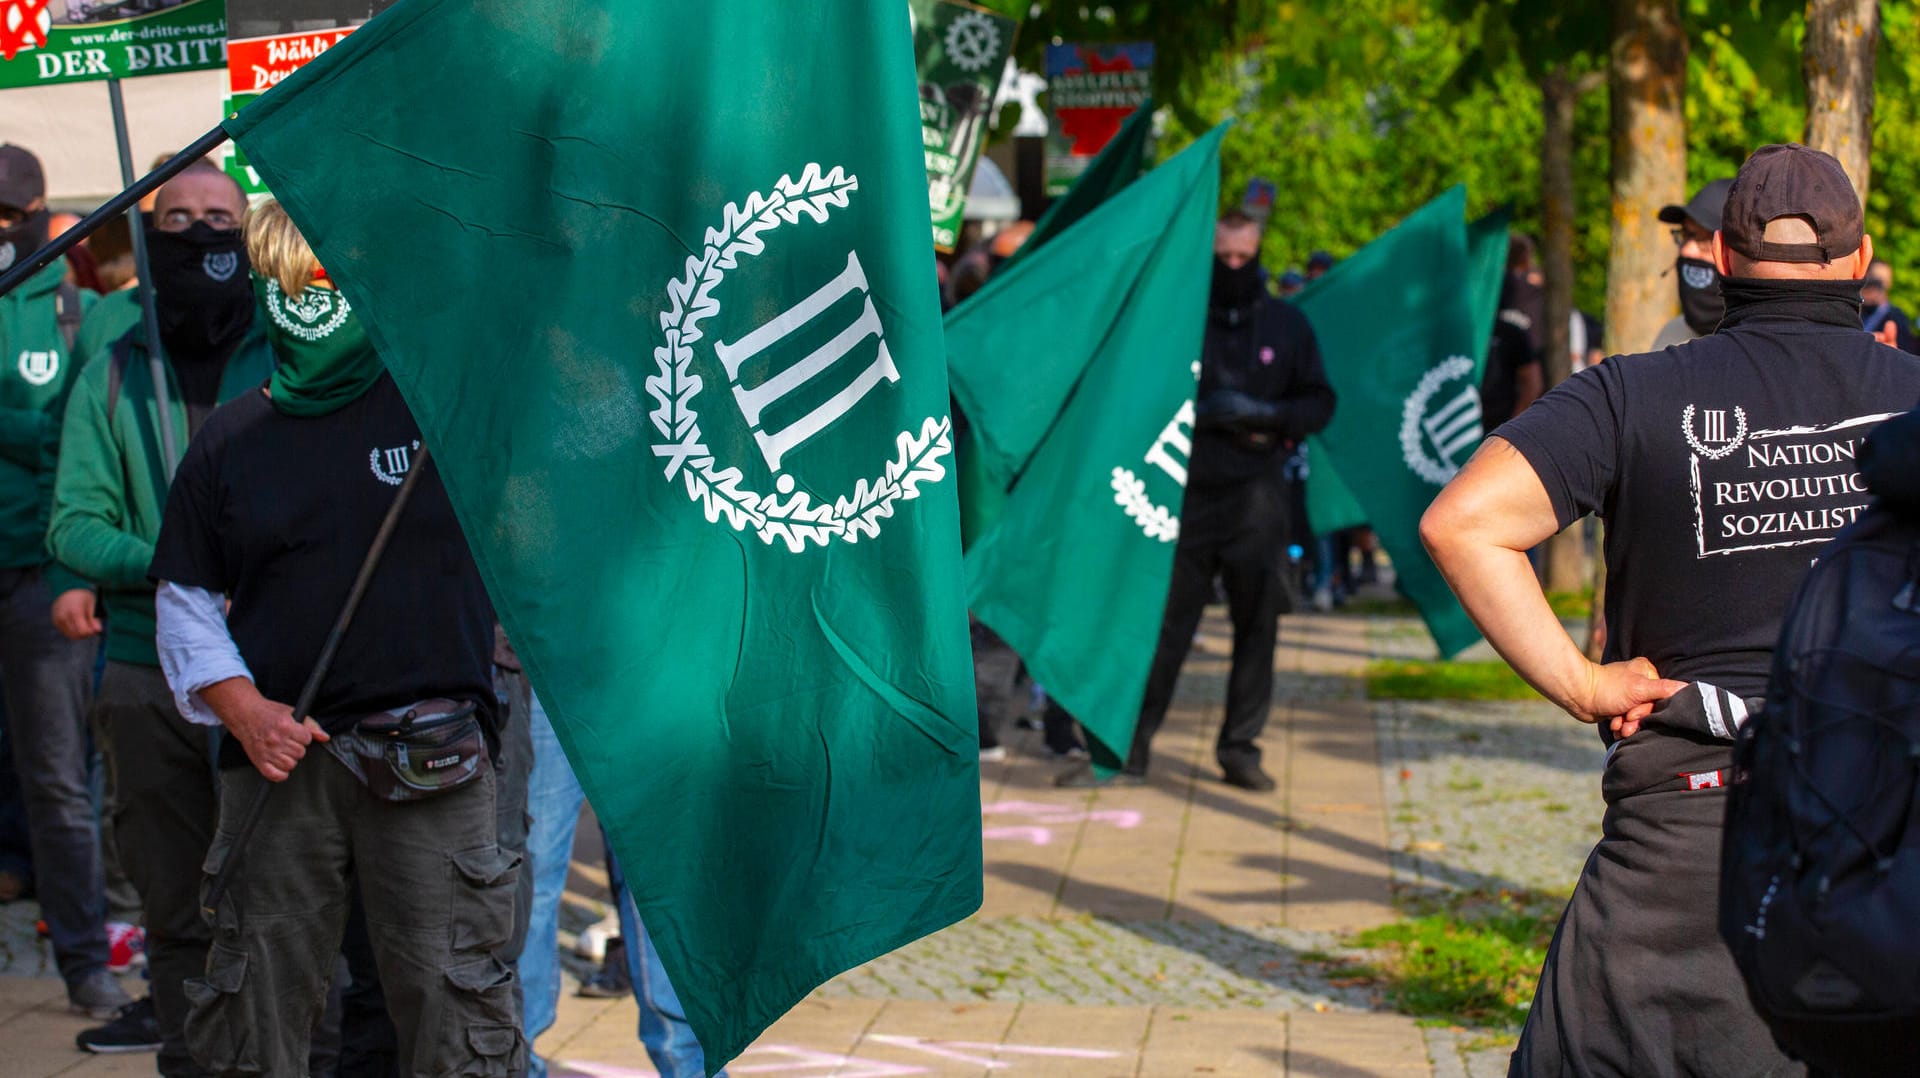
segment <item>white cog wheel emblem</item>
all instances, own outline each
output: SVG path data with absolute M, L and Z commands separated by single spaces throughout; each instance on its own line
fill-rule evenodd
M 956 66 L 970 73 L 976 73 L 987 67 L 999 52 L 1000 34 L 990 17 L 978 12 L 965 12 L 950 25 L 945 38 L 945 46 L 948 57 Z

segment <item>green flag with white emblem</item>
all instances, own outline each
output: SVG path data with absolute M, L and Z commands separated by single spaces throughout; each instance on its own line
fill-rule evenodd
M 652 0 L 403 0 L 262 97 L 227 125 L 360 315 L 418 419 L 499 613 L 627 870 L 627 881 L 712 1068 L 719 1066 L 826 979 L 969 915 L 982 898 L 976 737 L 943 356 L 908 14 L 901 0 L 664 3 Z
M 1418 521 L 1433 498 L 1477 447 L 1482 435 L 1478 384 L 1491 317 L 1473 276 L 1476 260 L 1469 257 L 1464 188 L 1455 187 L 1328 272 L 1298 304 L 1312 324 L 1340 405 L 1331 423 L 1313 441 L 1314 467 L 1328 463 L 1356 500 L 1394 564 L 1399 590 L 1417 605 L 1442 655 L 1450 658 L 1481 638 L 1418 540 Z
M 971 610 L 1021 655 L 1037 680 L 1105 747 L 1124 759 L 1136 722 L 1167 598 L 1194 420 L 1194 397 L 1209 285 L 1223 126 L 1107 201 L 1044 247 L 994 279 L 948 319 L 947 340 L 957 396 L 975 427 L 984 473 L 1008 493 L 997 518 L 966 554 Z
M 1500 208 L 1467 225 L 1467 247 L 1472 325 L 1479 328 L 1476 381 L 1484 370 L 1493 319 L 1498 308 L 1507 260 L 1511 208 Z M 1316 435 L 1310 454 L 1310 475 L 1308 481 L 1308 515 L 1317 535 L 1366 525 L 1366 513 L 1336 469 L 1331 455 Z M 1358 357 L 1339 357 L 1340 362 L 1367 365 L 1376 353 L 1370 349 Z M 1311 307 L 1321 282 L 1311 283 L 1298 302 Z

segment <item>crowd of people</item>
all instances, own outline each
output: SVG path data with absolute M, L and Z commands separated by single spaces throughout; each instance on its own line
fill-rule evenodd
M 77 1039 L 87 1051 L 154 1050 L 161 1075 L 545 1074 L 529 1046 L 555 1019 L 560 905 L 584 794 L 492 608 L 419 430 L 357 317 L 286 213 L 271 198 L 251 207 L 230 176 L 199 162 L 161 186 L 142 225 L 157 341 L 149 339 L 132 279 L 108 289 L 115 236 L 52 263 L 0 302 L 0 741 L 0 902 L 34 896 L 72 1008 L 102 1021 Z M 1792 1067 L 1746 998 L 1713 924 L 1715 864 L 1732 734 L 1758 704 L 1786 601 L 1809 561 L 1805 543 L 1709 536 L 1684 471 L 1758 429 L 1787 432 L 1860 425 L 1920 396 L 1913 330 L 1838 163 L 1800 147 L 1767 147 L 1740 171 L 1660 213 L 1674 231 L 1680 314 L 1641 355 L 1603 360 L 1598 323 L 1574 312 L 1567 384 L 1545 392 L 1545 292 L 1531 241 L 1515 238 L 1480 392 L 1488 441 L 1428 511 L 1421 534 L 1468 611 L 1515 670 L 1610 742 L 1605 833 L 1556 935 L 1514 1064 L 1514 1074 L 1787 1074 Z M 1062 787 L 1140 784 L 1204 607 L 1225 600 L 1234 645 L 1216 757 L 1224 783 L 1272 791 L 1258 743 L 1269 713 L 1278 619 L 1304 600 L 1356 587 L 1374 560 L 1364 532 L 1316 536 L 1305 517 L 1306 443 L 1338 408 L 1309 320 L 1284 298 L 1335 265 L 1323 251 L 1275 282 L 1261 269 L 1261 222 L 1235 211 L 1218 220 L 1182 521 L 1162 629 L 1133 742 L 1123 753 L 1084 739 L 1056 704 L 1043 721 Z M 1608 662 L 1593 664 L 1559 627 L 1527 558 L 1543 541 L 1591 513 L 1606 522 Z M 610 865 L 624 979 L 640 1004 L 639 1039 L 663 1076 L 709 1072 L 616 865 Z M 45 246 L 52 226 L 40 161 L 0 145 L 0 269 Z M 1019 683 L 1018 661 L 976 624 L 982 758 L 1004 753 L 996 727 Z M 948 304 L 962 302 L 1019 248 L 1013 230 L 956 261 L 943 278 Z M 118 976 L 143 947 L 148 991 L 133 1000 Z

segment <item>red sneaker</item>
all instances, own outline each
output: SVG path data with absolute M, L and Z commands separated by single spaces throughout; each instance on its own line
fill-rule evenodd
M 123 975 L 146 964 L 145 944 L 146 940 L 144 930 L 138 926 L 120 922 L 109 922 L 106 927 L 110 946 L 110 955 L 107 968 L 110 973 Z

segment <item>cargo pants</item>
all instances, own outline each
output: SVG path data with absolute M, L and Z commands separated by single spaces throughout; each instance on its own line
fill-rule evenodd
M 329 752 L 316 745 L 272 793 L 236 876 L 213 914 L 213 935 L 204 978 L 188 981 L 187 1043 L 197 1061 L 215 1075 L 304 1074 L 310 1029 L 322 1007 L 348 915 L 350 878 L 357 877 L 388 1008 L 397 1029 L 401 1075 L 510 1077 L 527 1065 L 511 952 L 520 857 L 498 846 L 493 766 L 464 787 L 429 799 L 398 804 L 377 799 Z M 209 882 L 227 858 L 241 816 L 264 779 L 249 766 L 223 771 L 220 825 L 203 867 Z

